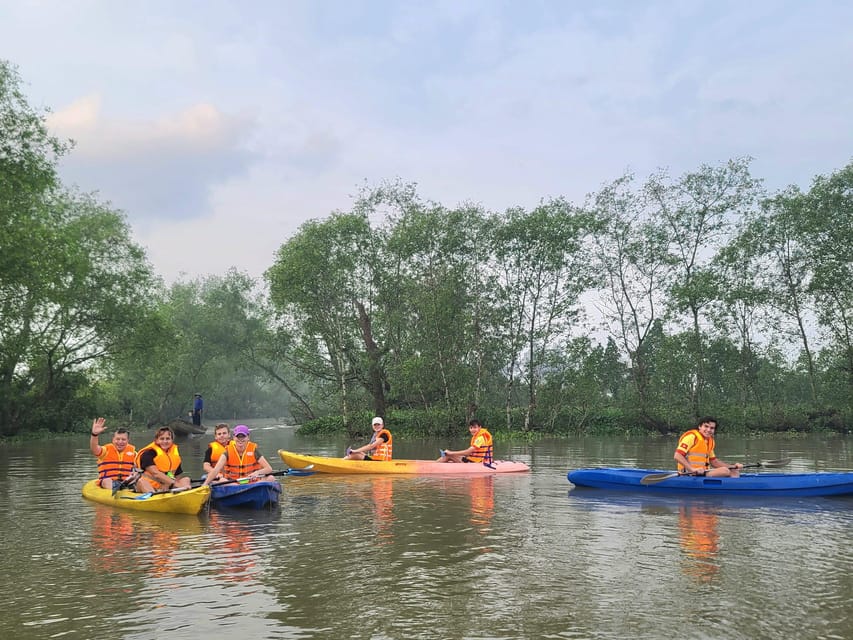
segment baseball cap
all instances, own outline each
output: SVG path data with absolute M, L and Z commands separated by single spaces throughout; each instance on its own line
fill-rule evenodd
M 377 416 L 378 417 L 374 417 L 372 421 L 372 425 L 381 424 L 379 425 L 384 425 L 384 422 L 382 418 Z
M 233 429 L 233 434 L 236 438 L 237 435 L 244 435 L 248 436 L 250 432 L 249 428 L 245 425 L 238 425 Z

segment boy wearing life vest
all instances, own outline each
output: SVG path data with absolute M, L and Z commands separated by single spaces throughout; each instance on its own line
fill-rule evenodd
M 463 450 L 454 451 L 448 450 L 441 450 L 442 454 L 437 462 L 444 462 L 481 463 L 489 465 L 493 462 L 493 438 L 489 431 L 485 429 L 477 419 L 473 419 L 469 421 L 468 427 L 471 434 L 470 446 Z
M 680 436 L 674 457 L 677 463 L 679 472 L 689 475 L 697 475 L 711 477 L 739 477 L 739 471 L 744 466 L 739 463 L 730 465 L 716 458 L 714 449 L 715 445 L 714 437 L 717 425 L 717 420 L 709 416 L 700 419 L 697 427 L 686 432 Z
M 388 461 L 392 460 L 392 436 L 389 430 L 385 429 L 383 419 L 377 416 L 372 419 L 372 427 L 374 432 L 369 443 L 361 447 L 354 449 L 347 449 L 347 455 L 343 458 L 349 460 Z
M 143 471 L 135 485 L 135 491 L 142 493 L 161 491 L 166 491 L 172 489 L 189 489 L 191 485 L 191 478 L 182 474 L 181 457 L 177 446 L 174 442 L 174 433 L 170 427 L 161 427 L 156 431 L 154 441 L 139 451 L 136 460 L 136 466 Z
M 234 438 L 227 446 L 225 451 L 204 481 L 204 485 L 208 484 L 221 473 L 226 479 L 253 482 L 262 480 L 267 481 L 275 481 L 274 476 L 268 475 L 273 472 L 272 467 L 258 449 L 256 443 L 250 441 L 249 435 L 250 431 L 246 425 L 237 425 L 233 431 Z
M 220 423 L 216 425 L 214 436 L 214 441 L 209 444 L 204 456 L 203 465 L 203 470 L 205 474 L 210 474 L 214 468 L 219 459 L 225 452 L 228 445 L 231 440 L 230 427 L 225 423 Z M 221 479 L 221 476 L 213 479 Z
M 136 455 L 135 447 L 129 443 L 129 431 L 123 428 L 119 428 L 114 432 L 111 443 L 101 446 L 98 441 L 99 435 L 106 430 L 105 419 L 101 417 L 94 420 L 92 426 L 90 436 L 90 451 L 97 457 L 100 486 L 107 489 L 112 489 L 114 481 L 122 482 L 128 478 L 133 472 Z

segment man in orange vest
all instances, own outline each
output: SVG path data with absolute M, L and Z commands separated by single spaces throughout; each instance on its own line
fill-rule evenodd
M 205 474 L 209 474 L 213 470 L 221 455 L 225 453 L 228 445 L 231 440 L 230 428 L 227 423 L 220 423 L 215 426 L 214 439 L 209 445 L 205 453 L 202 467 Z M 215 479 L 222 479 L 220 477 Z
M 142 470 L 142 474 L 136 483 L 135 490 L 141 493 L 163 491 L 174 489 L 189 489 L 191 485 L 191 478 L 183 473 L 181 458 L 178 447 L 174 442 L 174 433 L 170 427 L 162 427 L 156 430 L 154 441 L 140 450 L 137 455 L 136 465 Z
M 441 457 L 436 461 L 456 463 L 458 462 L 469 463 L 481 463 L 489 465 L 493 462 L 493 438 L 489 431 L 481 425 L 480 421 L 476 419 L 471 419 L 468 426 L 471 434 L 470 446 L 465 449 L 456 451 L 446 450 L 441 450 Z
M 272 467 L 258 449 L 256 443 L 250 441 L 250 429 L 245 425 L 237 425 L 232 433 L 234 437 L 228 445 L 216 464 L 203 482 L 204 486 L 209 484 L 222 473 L 227 480 L 238 480 L 246 482 L 265 481 L 275 481 L 274 476 L 268 475 L 273 472 Z
M 717 420 L 709 416 L 700 419 L 697 427 L 686 432 L 681 435 L 674 455 L 680 473 L 713 477 L 739 477 L 739 470 L 744 467 L 739 463 L 730 465 L 716 458 L 714 449 L 715 445 L 714 437 L 717 425 Z
M 111 443 L 101 446 L 98 441 L 99 435 L 106 430 L 105 419 L 101 417 L 94 420 L 92 426 L 90 436 L 90 450 L 97 458 L 100 484 L 102 488 L 112 489 L 114 481 L 122 482 L 132 474 L 136 455 L 135 447 L 129 443 L 129 433 L 127 429 L 119 428 L 114 432 Z

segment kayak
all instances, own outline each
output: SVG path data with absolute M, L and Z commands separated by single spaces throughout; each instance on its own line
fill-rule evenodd
M 275 481 L 260 481 L 248 483 L 232 483 L 219 485 L 211 484 L 211 502 L 214 507 L 242 507 L 260 509 L 269 506 L 271 507 L 278 503 L 281 492 L 281 485 Z
M 570 471 L 567 475 L 568 480 L 579 487 L 636 491 L 649 494 L 735 495 L 742 496 L 770 496 L 779 497 L 836 496 L 853 494 L 853 472 L 785 473 L 746 473 L 736 478 L 677 475 L 649 484 L 640 484 L 643 478 L 652 474 L 669 474 L 668 470 L 615 468 L 587 468 Z
M 494 461 L 488 464 L 476 463 L 444 463 L 426 460 L 403 460 L 377 461 L 352 460 L 297 454 L 279 449 L 279 454 L 284 463 L 296 470 L 313 464 L 313 472 L 340 474 L 406 474 L 429 475 L 473 475 L 503 473 L 526 472 L 530 470 L 529 466 L 521 462 L 505 461 Z
M 119 490 L 114 496 L 110 489 L 105 489 L 100 486 L 99 481 L 95 479 L 85 484 L 82 490 L 83 497 L 92 501 L 120 508 L 141 511 L 192 514 L 198 514 L 206 504 L 210 496 L 210 487 L 199 487 L 178 492 L 146 494 L 140 494 L 128 489 Z

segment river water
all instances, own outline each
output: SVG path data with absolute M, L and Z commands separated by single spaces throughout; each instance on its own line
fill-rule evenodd
M 95 475 L 86 436 L 0 448 L 0 533 L 5 551 L 0 590 L 0 638 L 22 640 L 49 638 L 91 639 L 274 638 L 635 638 L 853 638 L 853 499 L 706 500 L 650 497 L 574 488 L 565 478 L 568 470 L 588 466 L 671 467 L 674 442 L 667 439 L 584 438 L 543 440 L 530 444 L 496 443 L 497 458 L 523 460 L 532 466 L 531 474 L 471 478 L 286 476 L 281 505 L 273 511 L 221 513 L 215 510 L 196 516 L 135 513 L 88 502 L 79 495 L 82 484 Z M 787 439 L 742 439 L 719 434 L 718 454 L 731 463 L 792 457 L 791 471 L 851 470 L 851 438 L 842 436 Z M 276 449 L 340 456 L 349 443 L 297 436 L 292 428 L 251 421 L 254 439 L 275 468 L 283 468 Z M 396 458 L 433 458 L 439 446 L 463 447 L 467 438 L 462 428 L 458 439 L 448 442 L 395 440 Z M 187 471 L 198 478 L 207 436 L 179 442 Z M 133 440 L 139 447 L 151 440 L 138 433 Z

